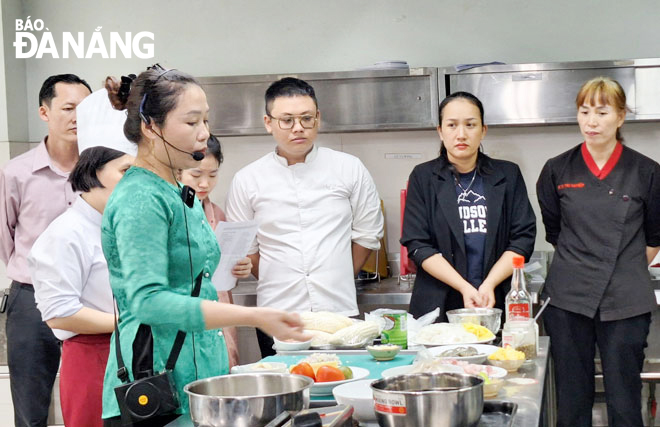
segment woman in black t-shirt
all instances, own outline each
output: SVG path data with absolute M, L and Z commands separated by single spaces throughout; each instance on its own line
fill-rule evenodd
M 409 310 L 416 317 L 440 307 L 440 321 L 446 321 L 446 310 L 467 307 L 504 307 L 504 298 L 509 289 L 513 255 L 521 255 L 528 259 L 533 250 L 535 235 L 535 217 L 528 199 L 525 185 L 518 166 L 513 163 L 488 157 L 481 150 L 481 141 L 487 133 L 482 104 L 473 94 L 458 91 L 444 99 L 440 105 L 440 125 L 437 130 L 442 141 L 440 157 L 417 166 L 410 175 L 401 243 L 407 247 L 411 258 L 418 268 Z

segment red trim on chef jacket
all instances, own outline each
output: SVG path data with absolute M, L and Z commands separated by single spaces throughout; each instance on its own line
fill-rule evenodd
M 110 340 L 111 334 L 80 334 L 63 341 L 60 371 L 60 395 L 63 418 L 65 426 L 103 427 L 103 421 L 101 417 L 102 411 L 102 405 L 103 383 L 110 346 Z
M 621 156 L 622 151 L 623 147 L 621 143 L 617 142 L 614 150 L 610 157 L 602 169 L 599 169 L 592 157 L 586 146 L 586 142 L 583 142 L 581 148 L 581 153 L 584 160 L 586 164 L 589 169 L 598 179 L 603 180 L 613 169 L 616 165 Z

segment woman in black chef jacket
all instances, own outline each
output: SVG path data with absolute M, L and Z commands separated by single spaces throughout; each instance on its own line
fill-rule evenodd
M 511 162 L 489 158 L 481 150 L 481 141 L 486 135 L 487 127 L 484 123 L 484 108 L 478 98 L 468 92 L 457 92 L 444 99 L 439 107 L 440 123 L 437 130 L 442 142 L 440 157 L 416 166 L 410 175 L 403 224 L 401 243 L 407 247 L 411 258 L 418 267 L 409 310 L 416 318 L 440 306 L 440 321 L 446 321 L 446 311 L 466 307 L 504 307 L 505 296 L 509 289 L 513 256 L 520 255 L 529 258 L 533 250 L 536 229 L 535 217 L 529 202 L 524 181 L 518 166 Z
M 658 251 L 660 244 L 660 164 L 621 144 L 621 129 L 626 113 L 625 92 L 617 82 L 608 78 L 599 77 L 584 83 L 576 98 L 577 118 L 584 142 L 545 163 L 537 184 L 537 193 L 546 230 L 546 239 L 556 250 L 543 291 L 552 298 L 544 317 L 546 329 L 551 338 L 551 351 L 555 363 L 559 426 L 591 426 L 591 416 L 594 397 L 594 368 L 595 344 L 598 344 L 603 369 L 609 426 L 642 426 L 640 375 L 652 311 L 656 309 L 656 302 L 647 267 Z

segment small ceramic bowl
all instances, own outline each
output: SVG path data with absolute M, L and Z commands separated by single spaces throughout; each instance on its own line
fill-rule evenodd
M 510 372 L 516 372 L 518 369 L 525 361 L 524 359 L 520 360 L 494 360 L 488 359 L 488 363 L 494 366 L 502 368 Z
M 365 425 L 373 425 L 371 423 L 376 423 L 377 419 L 374 409 L 373 393 L 370 386 L 374 379 L 366 379 L 343 384 L 334 388 L 332 392 L 338 404 L 342 404 L 351 405 L 354 409 L 353 418 L 360 423 L 360 426 Z
M 379 361 L 386 361 L 394 359 L 401 349 L 402 347 L 398 345 L 390 344 L 382 344 L 380 345 L 370 345 L 366 347 L 367 351 L 370 353 L 373 358 Z
M 297 341 L 281 341 L 275 338 L 274 339 L 274 346 L 273 348 L 277 351 L 297 351 L 306 350 L 310 348 L 311 343 L 312 339 L 303 342 Z
M 489 398 L 496 397 L 499 391 L 503 386 L 505 382 L 504 380 L 495 378 L 491 378 L 489 383 L 483 383 L 483 393 L 484 397 Z

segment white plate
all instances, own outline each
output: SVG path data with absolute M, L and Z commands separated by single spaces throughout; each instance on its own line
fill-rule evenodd
M 406 365 L 384 370 L 381 375 L 384 378 L 400 375 L 408 374 L 412 369 L 412 365 Z M 482 370 L 491 370 L 492 374 L 489 376 L 492 378 L 503 378 L 507 375 L 507 371 L 505 369 L 493 366 L 479 365 L 483 367 Z M 442 365 L 444 370 L 446 366 L 446 372 L 464 373 L 464 370 L 460 367 L 456 365 Z
M 274 343 L 272 348 L 277 351 L 297 351 L 306 350 L 310 348 L 311 343 L 311 339 L 306 341 L 300 342 L 280 341 L 273 337 Z
M 479 354 L 472 356 L 459 357 L 445 356 L 441 356 L 443 358 L 466 361 L 475 364 L 481 364 L 486 361 L 487 357 L 498 349 L 500 347 L 484 344 L 453 344 L 441 346 L 433 347 L 427 350 L 435 357 L 441 357 L 440 354 L 445 351 L 459 347 L 464 347 L 469 346 L 475 348 Z
M 349 366 L 353 373 L 353 378 L 346 380 L 330 382 L 315 382 L 312 386 L 310 390 L 310 395 L 315 396 L 321 396 L 332 395 L 332 389 L 337 386 L 345 383 L 366 378 L 369 374 L 369 370 L 359 367 L 355 367 Z
M 232 367 L 230 371 L 231 374 L 256 373 L 288 373 L 288 366 L 286 363 L 278 362 L 257 362 L 252 364 L 242 365 L 237 365 Z
M 384 378 L 395 376 L 408 374 L 412 369 L 412 365 L 404 365 L 400 366 L 391 368 L 382 371 L 381 376 Z M 442 365 L 444 372 L 448 372 L 463 373 L 463 369 L 458 366 L 452 365 Z M 440 373 L 439 369 L 437 372 Z
M 489 344 L 495 339 L 494 335 L 492 338 L 467 342 L 457 343 L 453 342 L 447 343 L 432 343 L 434 342 L 416 340 L 415 343 L 423 345 L 427 347 L 431 347 L 444 346 L 458 344 L 462 345 L 481 344 Z
M 481 371 L 485 371 L 490 370 L 491 372 L 492 373 L 488 376 L 491 378 L 504 378 L 509 373 L 503 368 L 502 368 L 490 365 L 477 365 L 481 367 Z

